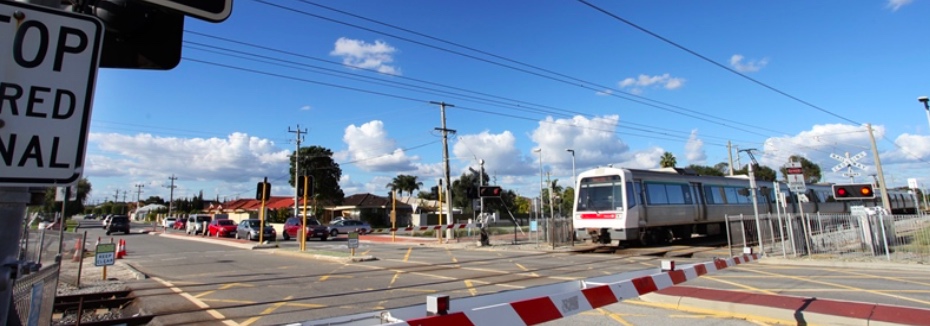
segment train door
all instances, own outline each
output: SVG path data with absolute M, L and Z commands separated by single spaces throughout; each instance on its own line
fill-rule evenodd
M 695 221 L 698 222 L 707 220 L 707 216 L 703 186 L 699 183 L 693 181 L 690 188 L 692 193 L 693 203 L 695 206 Z

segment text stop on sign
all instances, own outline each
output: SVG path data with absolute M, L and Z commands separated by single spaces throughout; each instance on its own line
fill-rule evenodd
M 2 68 L 0 79 L 0 186 L 20 186 L 63 185 L 76 183 L 82 172 L 97 71 L 102 44 L 103 24 L 95 17 L 16 2 L 1 2 L 0 7 L 0 50 L 7 52 L 0 57 Z

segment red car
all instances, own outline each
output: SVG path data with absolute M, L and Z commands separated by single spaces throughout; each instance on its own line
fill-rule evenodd
M 173 225 L 172 228 L 178 230 L 185 230 L 186 228 L 186 220 L 182 218 L 181 218 L 177 220 L 176 220 Z
M 207 232 L 208 236 L 225 237 L 235 235 L 237 226 L 232 220 L 226 219 L 216 219 L 211 221 L 208 227 Z
M 299 239 L 299 233 L 301 229 L 304 229 L 306 233 L 306 239 L 318 238 L 322 241 L 326 241 L 328 239 L 330 232 L 328 227 L 322 224 L 317 220 L 313 218 L 307 218 L 307 228 L 301 228 L 302 218 L 291 217 L 287 219 L 284 225 L 284 231 L 282 235 L 284 240 L 288 240 L 291 238 Z

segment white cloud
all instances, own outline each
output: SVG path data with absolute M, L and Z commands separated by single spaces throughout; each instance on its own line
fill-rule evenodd
M 902 134 L 896 138 L 894 142 L 897 146 L 895 150 L 891 151 L 888 155 L 888 162 L 917 162 L 930 160 L 930 136 L 915 135 L 907 134 Z
M 89 156 L 86 175 L 97 177 L 122 176 L 128 175 L 137 178 L 160 178 L 173 174 L 186 180 L 221 180 L 229 182 L 243 182 L 260 175 L 265 175 L 287 169 L 290 151 L 278 148 L 272 141 L 255 137 L 251 137 L 243 133 L 234 133 L 225 138 L 182 138 L 153 136 L 149 134 L 126 135 L 113 133 L 90 133 L 90 141 L 104 154 L 96 153 Z
M 835 173 L 831 169 L 842 162 L 829 157 L 832 153 L 843 157 L 848 152 L 851 157 L 861 152 L 866 152 L 867 157 L 857 161 L 867 167 L 866 171 L 857 170 L 863 177 L 870 173 L 875 173 L 868 131 L 864 126 L 841 124 L 812 125 L 811 130 L 801 132 L 794 136 L 773 137 L 766 140 L 762 156 L 756 156 L 760 163 L 777 170 L 788 162 L 788 158 L 792 155 L 799 155 L 804 157 L 820 166 L 825 180 L 833 182 L 849 180 L 841 175 L 845 170 Z M 886 132 L 884 126 L 873 126 L 873 131 L 876 139 L 881 139 Z M 892 163 L 890 155 L 882 154 L 883 163 Z M 748 163 L 742 160 L 743 164 Z
M 618 84 L 620 88 L 628 89 L 635 94 L 641 94 L 646 87 L 662 87 L 669 90 L 674 90 L 682 87 L 686 81 L 684 78 L 676 77 L 672 77 L 667 73 L 662 75 L 650 76 L 642 74 L 635 78 L 631 77 L 625 79 L 619 82 Z
M 888 8 L 892 11 L 897 11 L 902 7 L 910 4 L 914 1 L 912 0 L 888 0 L 886 6 L 886 8 Z
M 613 165 L 616 167 L 620 167 L 638 169 L 651 169 L 658 168 L 660 164 L 661 158 L 665 151 L 663 148 L 657 147 L 653 147 L 647 149 L 634 152 L 627 156 L 619 163 Z
M 750 60 L 743 62 L 744 57 L 739 54 L 734 54 L 730 59 L 730 64 L 736 71 L 741 72 L 756 72 L 767 65 L 769 59 L 765 58 L 758 60 Z
M 531 138 L 542 150 L 543 164 L 554 168 L 556 173 L 564 175 L 570 175 L 572 155 L 565 149 L 575 149 L 576 170 L 580 171 L 590 167 L 601 166 L 622 160 L 629 147 L 617 136 L 616 131 L 620 122 L 618 114 L 599 117 L 589 118 L 582 116 L 576 116 L 570 119 L 554 119 L 549 117 L 539 123 L 539 127 L 532 132 Z M 527 161 L 538 169 L 538 155 L 530 152 L 531 158 Z
M 686 158 L 690 164 L 705 164 L 707 157 L 706 153 L 704 149 L 704 144 L 702 140 L 697 137 L 697 130 L 692 130 L 691 134 L 688 140 L 685 145 Z
M 342 57 L 343 64 L 354 67 L 366 69 L 372 69 L 384 74 L 401 75 L 400 69 L 394 66 L 390 65 L 394 60 L 393 54 L 398 50 L 385 42 L 377 39 L 373 44 L 361 40 L 357 40 L 341 37 L 335 42 L 335 46 L 329 55 Z
M 393 139 L 388 138 L 382 121 L 375 120 L 359 126 L 351 125 L 346 128 L 343 140 L 348 146 L 346 157 L 349 161 L 354 161 L 356 166 L 363 170 L 385 172 L 411 171 L 416 168 L 411 164 L 411 160 L 418 160 L 418 157 L 407 157 L 403 149 L 397 147 Z
M 481 159 L 485 161 L 484 167 L 487 174 L 509 175 L 526 173 L 527 164 L 526 159 L 522 157 L 520 150 L 516 146 L 516 138 L 511 132 L 505 131 L 499 134 L 492 134 L 487 131 L 480 132 L 482 133 L 471 135 L 463 135 L 458 137 L 459 141 L 453 146 L 453 152 L 454 156 L 466 162 L 472 162 L 468 165 L 473 167 L 477 170 L 479 166 L 477 159 Z
M 301 111 L 308 111 L 312 109 L 313 108 L 309 105 L 305 105 L 300 108 Z

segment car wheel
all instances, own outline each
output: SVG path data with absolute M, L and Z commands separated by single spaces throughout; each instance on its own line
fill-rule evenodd
M 286 242 L 287 241 L 291 238 L 289 236 L 286 232 L 284 233 L 283 234 L 283 238 Z
M 106 231 L 106 235 L 110 235 L 112 233 L 110 231 Z
M 336 237 L 337 237 L 339 233 L 338 230 L 334 229 L 330 232 L 331 237 L 335 238 Z

